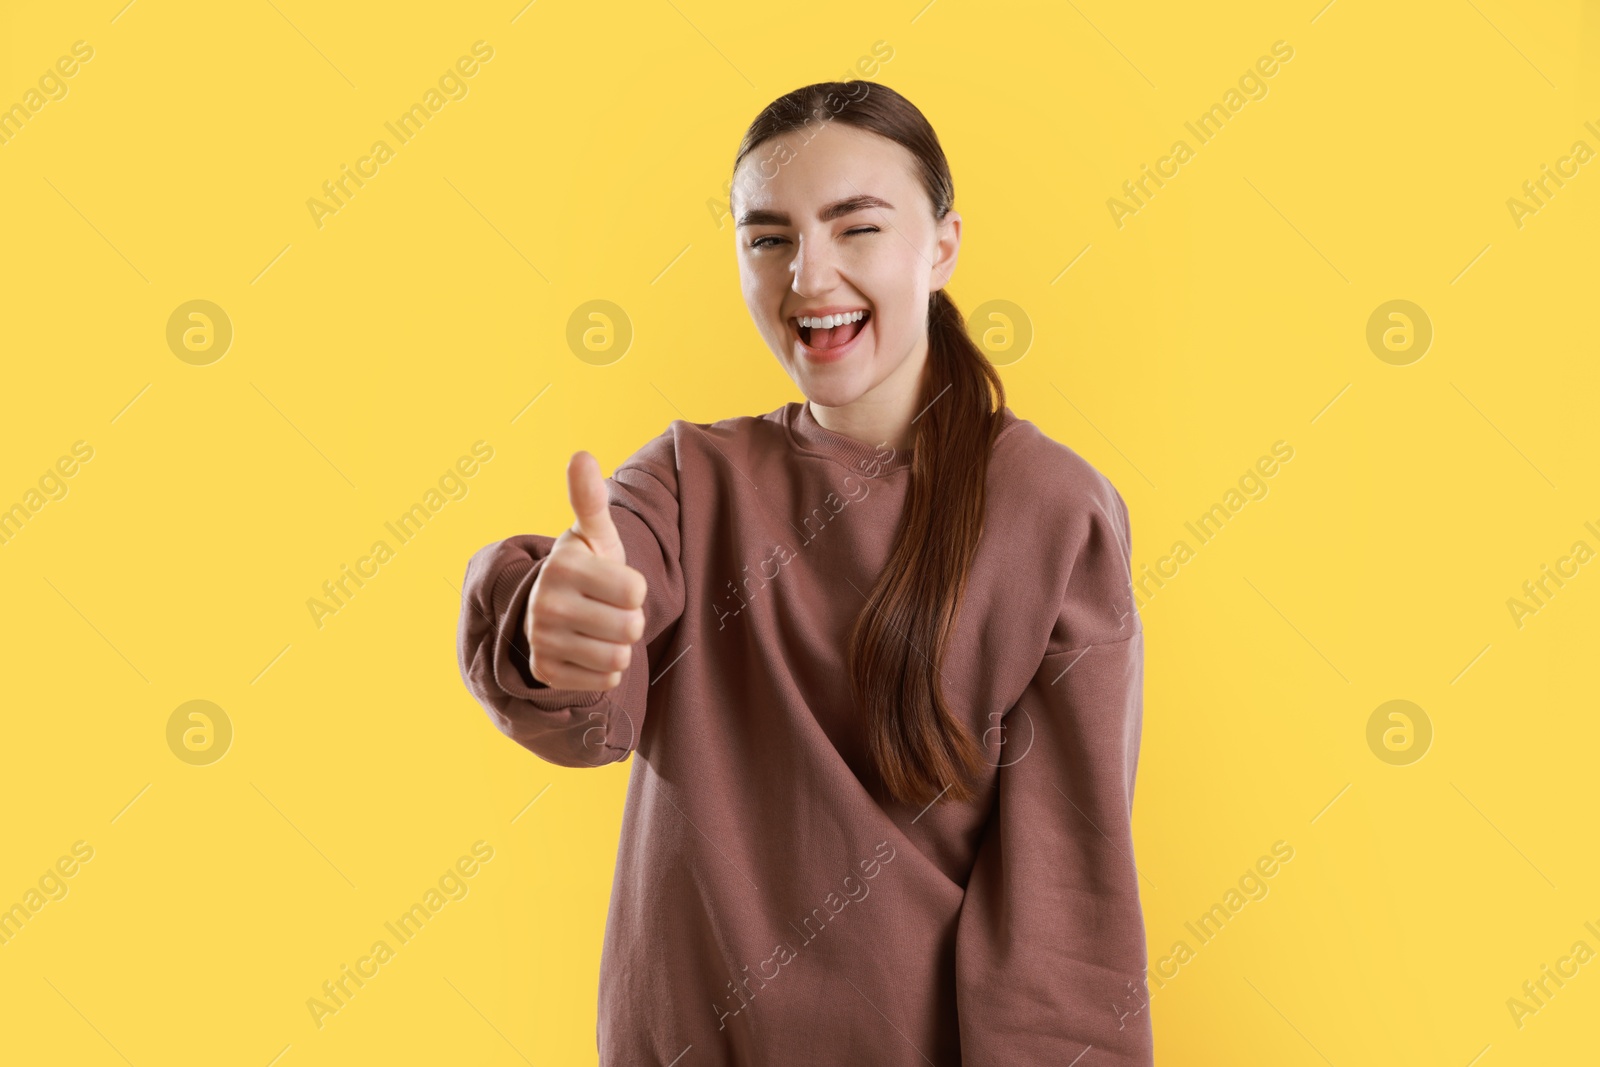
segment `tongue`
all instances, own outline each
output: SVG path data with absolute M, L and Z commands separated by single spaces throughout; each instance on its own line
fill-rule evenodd
M 814 349 L 828 349 L 841 346 L 852 340 L 864 326 L 866 318 L 845 324 L 829 329 L 812 328 L 810 332 L 810 344 Z

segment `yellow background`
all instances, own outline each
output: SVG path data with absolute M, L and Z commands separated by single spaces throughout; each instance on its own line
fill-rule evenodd
M 1600 125 L 1600 4 L 1471 0 L 1406 4 L 823 3 L 777 10 L 704 0 L 368 5 L 110 1 L 5 6 L 0 17 L 0 105 L 17 101 L 80 39 L 95 53 L 0 151 L 1 508 L 19 502 L 78 440 L 94 454 L 0 551 L 6 641 L 0 907 L 19 901 L 78 840 L 94 855 L 0 952 L 0 1060 L 94 1064 L 593 1063 L 596 972 L 628 767 L 555 769 L 499 735 L 460 682 L 454 647 L 465 561 L 492 539 L 566 526 L 565 460 L 584 447 L 609 471 L 670 422 L 763 413 L 800 396 L 755 332 L 738 291 L 732 228 L 714 214 L 740 133 L 765 103 L 802 83 L 843 77 L 882 40 L 893 53 L 871 73 L 925 110 L 951 157 L 966 242 L 950 291 L 964 311 L 1003 299 L 1032 323 L 1032 349 L 1002 368 L 1013 408 L 1105 471 L 1130 503 L 1136 572 L 1187 540 L 1197 551 L 1143 608 L 1149 658 L 1135 828 L 1152 963 L 1183 939 L 1196 951 L 1151 999 L 1159 1063 L 1562 1065 L 1594 1057 L 1600 962 L 1591 961 L 1519 1028 L 1505 1002 L 1600 926 L 1594 662 L 1600 563 L 1590 562 L 1519 629 L 1506 603 L 1600 524 L 1594 441 L 1597 161 L 1518 228 L 1506 202 Z M 494 57 L 320 229 L 305 206 L 480 39 Z M 320 1029 L 306 1006 L 481 839 L 494 857 Z M 337 614 L 314 623 L 308 604 L 482 440 L 494 456 Z M 1391 366 L 1366 345 L 1368 316 L 1393 298 L 1424 308 L 1435 336 L 1423 359 Z M 190 366 L 167 346 L 168 317 L 195 298 L 224 308 L 235 336 L 220 361 Z M 1394 698 L 1415 702 L 1434 729 L 1425 757 L 1396 767 L 1367 746 L 1368 718 Z M 234 733 L 223 759 L 194 767 L 167 743 L 174 709 L 197 698 L 220 706 Z M 568 317 L 597 298 L 623 308 L 634 334 L 623 358 L 596 366 L 568 347 Z M 1208 545 L 1185 529 L 1281 439 L 1295 454 Z M 1208 145 L 1184 130 L 1280 39 L 1295 52 Z M 1295 854 L 1207 945 L 1186 931 L 1281 839 Z M 1196 155 L 1120 229 L 1106 203 L 1181 137 Z

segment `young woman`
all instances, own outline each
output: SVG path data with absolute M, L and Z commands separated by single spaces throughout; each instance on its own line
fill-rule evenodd
M 1008 409 L 1002 385 L 943 288 L 955 269 L 961 234 L 949 169 L 935 133 L 915 106 L 879 83 L 810 84 L 771 103 L 748 129 L 736 158 L 731 202 L 743 296 L 760 333 L 806 398 L 761 416 L 671 425 L 603 480 L 593 456 L 579 451 L 567 467 L 575 524 L 557 537 L 522 534 L 483 547 L 467 565 L 458 647 L 464 681 L 503 732 L 549 762 L 575 768 L 633 759 L 600 971 L 598 1038 L 601 1065 L 1058 1065 L 1135 1067 L 1152 1063 L 1144 931 L 1130 820 L 1142 720 L 1143 634 L 1131 593 L 1129 513 L 1118 491 L 1091 464 Z

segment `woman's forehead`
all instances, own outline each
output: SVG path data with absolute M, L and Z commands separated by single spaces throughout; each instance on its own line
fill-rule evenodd
M 740 210 L 796 212 L 809 216 L 829 204 L 854 196 L 871 195 L 896 205 L 907 198 L 907 190 L 915 184 L 905 149 L 892 141 L 872 134 L 845 139 L 826 131 L 806 142 L 794 133 L 774 137 L 749 152 L 736 170 L 732 192 Z

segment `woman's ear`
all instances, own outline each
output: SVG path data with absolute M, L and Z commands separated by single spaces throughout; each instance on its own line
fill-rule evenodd
M 953 274 L 958 260 L 962 220 L 960 214 L 952 210 L 936 223 L 936 246 L 930 276 L 930 293 L 944 288 Z

